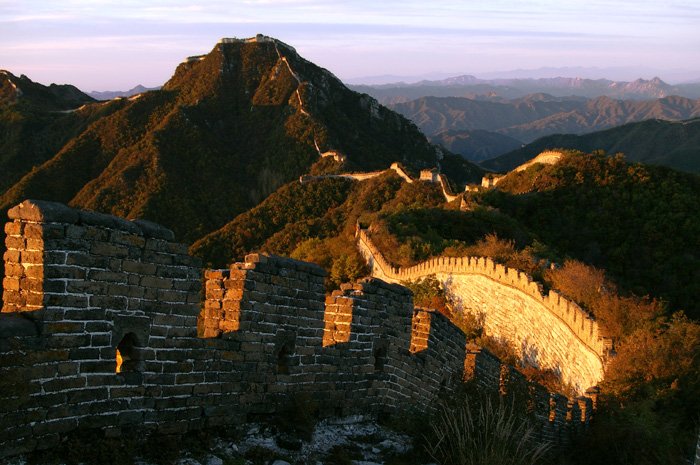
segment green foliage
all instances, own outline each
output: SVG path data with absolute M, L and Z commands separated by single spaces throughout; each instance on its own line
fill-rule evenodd
M 429 187 L 404 183 L 393 173 L 361 182 L 334 178 L 318 180 L 303 184 L 294 182 L 283 187 L 258 206 L 240 216 L 220 230 L 195 243 L 190 252 L 202 257 L 207 266 L 223 267 L 234 261 L 241 261 L 248 252 L 265 251 L 315 263 L 325 268 L 328 272 L 327 284 L 330 289 L 338 288 L 341 283 L 353 281 L 367 273 L 365 263 L 357 250 L 354 237 L 356 222 L 360 220 L 372 221 L 380 211 L 389 211 L 394 208 L 403 208 L 404 203 L 417 204 L 428 201 L 437 203 L 440 197 Z
M 268 198 L 261 204 L 235 219 L 224 228 L 195 243 L 191 249 L 192 253 L 201 257 L 208 266 L 224 267 L 235 261 L 242 261 L 245 255 L 262 247 L 268 239 L 276 235 L 275 246 L 266 249 L 275 253 L 291 254 L 299 241 L 317 237 L 325 237 L 337 233 L 338 224 L 329 212 L 335 209 L 346 201 L 352 182 L 344 179 L 325 179 L 306 184 L 295 182 L 290 183 Z M 295 235 L 294 231 L 304 231 Z M 293 236 L 289 240 L 284 236 Z
M 616 352 L 609 364 L 601 387 L 600 406 L 585 445 L 577 450 L 576 463 L 596 463 L 602 461 L 609 463 L 680 463 L 689 455 L 695 443 L 700 401 L 700 325 L 679 312 L 669 318 L 664 316 L 663 306 L 652 300 L 635 296 L 622 296 L 601 270 L 576 262 L 568 261 L 562 268 L 548 272 L 547 277 L 555 288 L 562 290 L 594 314 L 608 334 L 615 338 Z
M 424 307 L 436 310 L 449 317 L 453 316 L 449 306 L 444 291 L 439 281 L 432 275 L 419 281 L 407 282 L 401 283 L 410 289 L 414 294 L 414 305 L 417 307 Z
M 700 306 L 696 297 L 700 291 L 700 216 L 700 177 L 656 166 L 626 163 L 622 156 L 608 157 L 601 153 L 590 154 L 571 153 L 554 166 L 534 165 L 523 172 L 511 173 L 499 183 L 499 191 L 491 191 L 480 196 L 480 202 L 497 208 L 520 223 L 543 243 L 572 257 L 605 270 L 617 285 L 638 295 L 649 295 L 667 301 L 671 310 L 683 309 L 693 318 L 700 316 Z
M 622 125 L 601 131 L 584 134 L 555 134 L 542 137 L 523 147 L 496 158 L 482 162 L 485 167 L 502 172 L 511 170 L 533 158 L 543 151 L 550 150 L 554 147 L 585 152 L 600 150 L 610 153 L 625 153 L 630 161 L 661 165 L 693 173 L 700 174 L 700 165 L 698 161 L 700 154 L 700 118 L 682 121 L 667 121 L 662 118 L 642 121 Z
M 383 218 L 372 224 L 372 237 L 390 262 L 400 266 L 410 266 L 434 256 L 447 255 L 452 256 L 485 255 L 477 249 L 472 247 L 485 237 L 511 237 L 513 252 L 516 244 L 527 245 L 531 240 L 529 236 L 518 223 L 510 218 L 484 208 L 464 212 L 433 207 L 427 208 L 415 205 L 408 208 L 398 208 L 393 211 L 387 211 Z

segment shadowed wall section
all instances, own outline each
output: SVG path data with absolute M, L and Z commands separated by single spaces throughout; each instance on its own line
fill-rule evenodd
M 112 438 L 125 434 L 168 434 L 237 425 L 298 407 L 314 409 L 321 416 L 354 415 L 405 415 L 434 410 L 436 400 L 464 377 L 482 389 L 503 393 L 520 389 L 531 403 L 538 405 L 543 439 L 566 445 L 588 419 L 579 413 L 581 402 L 590 413 L 591 398 L 566 401 L 532 385 L 487 352 L 468 347 L 464 334 L 440 313 L 414 308 L 411 290 L 373 278 L 362 279 L 326 296 L 323 269 L 309 263 L 263 254 L 250 255 L 229 269 L 205 271 L 205 300 L 200 299 L 201 273 L 199 260 L 187 255 L 187 246 L 172 242 L 172 232 L 150 222 L 126 220 L 43 201 L 26 201 L 9 211 L 3 309 L 0 323 L 0 458 L 57 445 L 65 434 L 78 429 L 99 429 Z M 117 373 L 117 351 L 122 355 L 121 369 Z

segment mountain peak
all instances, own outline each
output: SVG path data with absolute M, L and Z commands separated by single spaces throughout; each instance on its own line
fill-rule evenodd
M 61 85 L 53 84 L 46 86 L 34 82 L 22 73 L 19 78 L 6 70 L 0 70 L 0 102 L 8 103 L 20 100 L 29 104 L 52 110 L 65 110 L 74 109 L 82 105 L 94 101 L 91 97 L 85 94 L 75 87 L 71 85 Z
M 83 208 L 130 217 L 143 217 L 164 224 L 185 240 L 193 240 L 227 223 L 233 216 L 260 202 L 284 184 L 298 179 L 302 175 L 385 169 L 397 161 L 414 170 L 438 166 L 460 184 L 480 177 L 481 170 L 457 155 L 446 153 L 442 156 L 412 122 L 382 106 L 370 96 L 351 91 L 330 72 L 304 59 L 290 45 L 260 34 L 251 39 L 223 38 L 205 55 L 183 61 L 162 89 L 142 94 L 139 99 L 123 99 L 94 107 L 97 120 L 88 127 L 75 127 L 78 136 L 56 152 L 46 153 L 43 163 L 10 188 L 0 200 L 0 209 L 29 197 L 57 200 Z M 210 201 L 209 191 L 218 199 Z

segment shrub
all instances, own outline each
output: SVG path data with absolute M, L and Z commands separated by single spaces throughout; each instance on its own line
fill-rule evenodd
M 455 405 L 444 405 L 436 419 L 429 424 L 432 436 L 427 442 L 426 446 L 432 459 L 443 465 L 483 465 L 534 464 L 540 461 L 548 449 L 548 445 L 538 445 L 533 442 L 533 429 L 517 415 L 515 404 L 500 398 L 496 401 L 486 398 L 479 402 L 473 402 L 466 397 Z

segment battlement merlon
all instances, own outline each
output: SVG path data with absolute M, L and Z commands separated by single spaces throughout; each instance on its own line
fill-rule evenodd
M 171 230 L 151 221 L 140 219 L 129 220 L 92 211 L 76 209 L 57 202 L 28 199 L 9 210 L 7 214 L 11 220 L 19 220 L 34 223 L 49 223 L 78 224 L 103 227 L 139 235 L 146 237 L 170 241 L 174 240 L 174 234 Z

